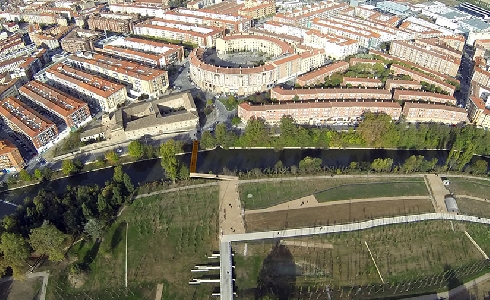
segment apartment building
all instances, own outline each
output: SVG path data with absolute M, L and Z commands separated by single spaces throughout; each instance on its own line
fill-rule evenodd
M 22 37 L 23 36 L 19 34 L 15 34 L 5 39 L 0 41 L 0 56 L 5 56 L 11 53 L 13 53 L 25 47 L 26 46 Z
M 441 26 L 419 18 L 413 17 L 408 17 L 400 24 L 398 28 L 407 32 L 411 34 L 411 39 L 426 38 L 431 38 L 443 36 L 453 36 L 454 32 Z
M 326 34 L 322 33 L 318 30 L 310 30 L 305 33 L 304 38 L 304 45 L 309 46 L 315 48 L 319 48 L 326 52 L 325 54 L 333 58 L 338 59 L 342 59 L 350 55 L 357 54 L 359 50 L 359 45 L 358 41 L 353 39 L 347 38 L 333 34 Z
M 238 12 L 239 15 L 253 19 L 260 19 L 276 14 L 276 5 L 275 1 L 260 1 L 246 0 L 244 2 L 244 6 L 239 9 Z
M 169 84 L 168 77 L 168 72 L 164 70 L 149 67 L 133 62 L 121 59 L 117 59 L 104 54 L 103 53 L 80 53 L 76 55 L 70 55 L 67 59 L 67 63 L 78 69 L 95 73 L 105 78 L 109 78 L 127 85 L 130 93 L 136 96 L 140 96 L 145 94 L 152 98 L 157 98 L 163 95 L 168 88 Z
M 379 51 L 373 50 L 369 50 L 369 54 L 372 54 L 380 57 L 386 60 L 394 62 L 394 63 L 401 62 L 409 68 L 415 70 L 419 71 L 419 73 L 424 73 L 434 79 L 441 81 L 447 82 L 451 82 L 453 86 L 461 84 L 459 80 L 453 77 L 419 65 L 417 65 L 411 62 Z
M 385 83 L 385 87 L 387 90 L 400 89 L 419 90 L 423 87 L 422 86 L 419 81 L 409 80 L 403 80 L 387 79 Z
M 45 13 L 33 12 L 23 13 L 22 17 L 24 21 L 29 23 L 32 24 L 57 24 L 58 15 L 54 13 Z
M 294 99 L 303 100 L 392 100 L 392 95 L 390 91 L 382 89 L 346 89 L 342 88 L 322 89 L 294 89 L 290 90 L 279 87 L 274 87 L 271 91 L 271 98 L 280 101 L 293 101 Z
M 135 15 L 145 16 L 152 17 L 156 17 L 158 18 L 165 14 L 168 9 L 168 6 L 162 4 L 156 3 L 145 3 L 137 2 L 139 3 L 131 2 L 125 2 L 121 3 L 115 3 L 109 5 L 109 11 L 120 14 Z
M 126 86 L 106 80 L 98 76 L 75 69 L 67 65 L 61 64 L 57 64 L 46 70 L 46 75 L 50 85 L 75 97 L 79 97 L 88 102 L 91 107 L 104 112 L 112 112 L 117 110 L 118 106 L 125 103 L 127 96 Z
M 479 67 L 475 67 L 474 70 L 474 72 L 472 78 L 472 83 L 476 83 L 480 85 L 486 86 L 490 86 L 490 72 L 483 69 Z
M 283 34 L 271 32 L 259 27 L 254 27 L 250 29 L 249 29 L 248 33 L 253 35 L 264 36 L 280 40 L 290 44 L 296 46 L 303 42 L 303 38 L 302 38 L 288 34 Z
M 120 38 L 112 41 L 104 45 L 102 52 L 128 60 L 133 61 L 156 68 L 165 68 L 175 63 L 183 61 L 184 55 L 184 50 L 183 46 L 137 38 L 128 37 L 126 38 Z
M 92 31 L 79 28 L 74 28 L 71 32 L 66 35 L 61 41 L 61 48 L 65 51 L 71 53 L 75 53 L 81 51 L 90 51 L 94 50 L 94 45 L 95 41 L 99 39 L 99 35 Z
M 0 140 L 0 169 L 10 171 L 19 171 L 24 168 L 25 163 L 17 147 L 8 140 Z
M 347 77 L 343 77 L 342 82 L 342 86 L 354 87 L 375 88 L 382 88 L 384 84 L 381 80 L 373 78 L 367 78 Z
M 412 42 L 416 45 L 436 53 L 440 53 L 442 55 L 446 55 L 454 59 L 462 59 L 462 51 L 455 49 L 444 42 L 448 39 L 440 38 L 431 38 L 429 39 L 417 39 Z
M 468 118 L 470 122 L 476 126 L 488 129 L 490 128 L 490 109 L 486 108 L 485 103 L 482 99 L 478 98 L 479 97 L 470 96 L 467 102 L 466 106 L 468 113 Z
M 360 47 L 369 48 L 377 47 L 380 43 L 380 39 L 381 35 L 377 33 L 361 28 L 349 25 L 340 21 L 336 18 L 322 19 L 314 19 L 311 24 L 311 28 L 319 31 L 325 34 L 333 34 L 351 39 L 358 41 Z
M 346 3 L 340 3 L 332 1 L 320 1 L 322 2 L 313 3 L 300 8 L 295 9 L 282 13 L 278 13 L 273 17 L 273 21 L 283 23 L 309 27 L 314 19 L 325 19 L 332 16 L 336 16 L 340 12 L 349 8 L 349 5 Z
M 449 124 L 455 124 L 462 123 L 467 121 L 467 111 L 462 108 L 437 104 L 416 103 L 406 102 L 403 107 L 403 115 L 407 122 L 433 122 Z
M 394 56 L 432 70 L 455 77 L 457 74 L 461 61 L 461 53 L 458 58 L 453 57 L 459 55 L 449 51 L 440 51 L 443 47 L 427 46 L 426 44 L 424 47 L 422 42 L 415 43 L 411 43 L 403 41 L 392 41 L 390 48 L 390 55 Z
M 215 40 L 224 36 L 225 34 L 225 29 L 216 27 L 204 26 L 195 26 L 185 23 L 154 18 L 138 24 L 135 24 L 133 30 L 135 35 L 151 36 L 195 44 L 201 47 L 211 47 L 215 46 Z
M 335 73 L 342 73 L 348 70 L 349 64 L 343 61 L 339 61 L 329 65 L 322 67 L 310 72 L 304 74 L 297 77 L 296 84 L 299 84 L 301 86 L 310 86 L 324 83 L 326 78 L 330 76 Z
M 73 29 L 73 27 L 58 26 L 52 27 L 46 30 L 41 30 L 37 24 L 29 26 L 29 37 L 34 44 L 39 47 L 43 47 L 49 49 L 55 49 L 60 47 L 60 41 L 67 33 Z
M 411 34 L 397 28 L 393 26 L 388 26 L 383 22 L 380 23 L 375 20 L 367 19 L 368 20 L 355 16 L 350 16 L 345 13 L 342 13 L 330 19 L 332 19 L 342 24 L 350 30 L 365 30 L 377 35 L 380 42 L 386 42 L 394 40 L 407 40 L 411 38 Z
M 51 146 L 58 136 L 58 131 L 54 123 L 44 117 L 31 108 L 26 105 L 18 99 L 12 97 L 8 97 L 0 101 L 0 116 L 11 130 L 15 132 L 27 142 L 31 143 L 38 152 L 41 152 Z
M 201 26 L 205 26 L 216 27 L 225 29 L 226 34 L 230 34 L 242 32 L 246 32 L 252 25 L 252 18 L 240 16 L 237 14 L 228 14 L 216 13 L 199 10 L 194 10 L 183 8 L 178 8 L 167 12 L 159 19 L 186 23 Z
M 126 15 L 118 14 L 101 13 L 96 15 L 91 15 L 87 20 L 88 28 L 91 30 L 108 31 L 112 32 L 125 33 L 132 33 L 133 29 L 133 24 L 138 20 L 137 16 Z
M 238 50 L 239 51 L 260 52 L 264 52 L 268 54 L 273 57 L 276 57 L 285 54 L 295 54 L 295 48 L 287 43 L 276 39 L 263 36 L 249 35 L 238 35 L 236 36 L 227 36 L 220 38 L 216 40 L 216 51 L 218 55 L 225 54 L 229 52 Z
M 276 13 L 276 3 L 273 1 L 251 1 L 247 0 L 242 2 L 232 1 L 215 1 L 211 2 L 204 0 L 206 1 L 193 1 L 188 4 L 188 8 L 192 7 L 201 11 L 222 14 L 234 15 L 237 14 L 241 16 L 253 19 L 260 19 L 272 15 Z M 197 2 L 197 6 L 190 4 Z M 204 8 L 200 8 L 204 6 Z
M 77 128 L 82 125 L 91 120 L 90 112 L 87 103 L 84 102 L 67 94 L 57 90 L 46 84 L 36 81 L 31 81 L 19 88 L 19 93 L 46 110 L 62 119 L 64 121 L 68 128 Z
M 354 16 L 366 20 L 368 20 L 374 23 L 379 24 L 390 27 L 396 27 L 400 22 L 400 18 L 396 16 L 385 14 L 383 14 L 375 10 L 366 8 L 360 6 L 356 6 L 355 8 L 354 6 Z
M 425 82 L 429 84 L 433 84 L 437 87 L 446 92 L 451 96 L 454 94 L 456 87 L 440 80 L 434 78 L 424 73 L 419 72 L 415 70 L 409 69 L 395 63 L 390 66 L 390 70 L 393 71 L 394 76 L 402 74 L 410 76 L 414 80 L 421 82 Z
M 340 121 L 359 121 L 365 112 L 380 113 L 385 113 L 393 118 L 393 120 L 398 120 L 402 111 L 400 104 L 390 101 L 385 102 L 381 101 L 334 101 L 324 100 L 320 101 L 296 103 L 291 102 L 286 103 L 259 105 L 253 105 L 249 103 L 241 103 L 238 107 L 238 115 L 242 121 L 246 122 L 252 118 L 262 119 L 268 124 L 273 125 L 278 124 L 283 116 L 291 116 L 297 124 L 308 125 L 322 125 Z
M 409 101 L 422 101 L 436 103 L 441 103 L 455 106 L 457 103 L 456 97 L 441 94 L 421 91 L 405 90 L 401 90 L 397 89 L 394 91 L 393 98 L 394 100 Z

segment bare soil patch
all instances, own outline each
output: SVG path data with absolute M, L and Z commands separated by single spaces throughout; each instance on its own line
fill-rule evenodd
M 421 199 L 415 200 L 406 199 L 402 200 L 398 200 L 374 202 L 362 202 L 347 204 L 332 205 L 325 207 L 317 207 L 252 214 L 245 214 L 245 223 L 247 232 L 274 230 L 280 229 L 324 225 L 329 225 L 345 223 L 375 218 L 411 214 L 418 214 L 434 211 L 432 204 L 428 199 L 423 200 Z

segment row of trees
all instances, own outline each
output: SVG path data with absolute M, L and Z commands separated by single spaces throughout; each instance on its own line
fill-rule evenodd
M 445 165 L 438 165 L 438 159 L 434 158 L 429 160 L 421 155 L 417 156 L 413 155 L 406 159 L 403 163 L 395 164 L 393 159 L 389 158 L 378 158 L 370 162 L 352 162 L 347 166 L 324 166 L 320 158 L 313 158 L 308 156 L 301 160 L 298 165 L 286 166 L 280 160 L 271 168 L 267 168 L 263 170 L 258 169 L 254 169 L 245 174 L 241 173 L 238 175 L 245 176 L 277 175 L 283 175 L 288 173 L 293 175 L 323 173 L 336 174 L 340 175 L 355 172 L 376 172 L 399 173 L 403 173 L 407 174 L 417 172 L 425 173 L 428 172 L 434 172 L 444 171 Z M 464 170 L 473 174 L 486 174 L 488 167 L 488 162 L 482 159 L 478 159 Z
M 225 124 L 217 124 L 214 134 L 208 131 L 203 133 L 201 140 L 201 146 L 207 150 L 219 146 L 224 148 L 235 147 L 272 147 L 279 149 L 286 147 L 317 147 L 321 148 L 346 147 L 363 147 L 409 149 L 450 149 L 450 155 L 446 165 L 449 170 L 462 170 L 471 159 L 474 154 L 485 154 L 490 153 L 490 132 L 471 126 L 461 126 L 451 127 L 447 125 L 434 123 L 428 124 L 408 124 L 402 120 L 397 123 L 392 122 L 391 117 L 385 114 L 366 113 L 358 128 L 340 132 L 323 128 L 309 128 L 298 126 L 290 116 L 284 116 L 278 125 L 273 127 L 266 126 L 265 122 L 260 119 L 252 119 L 247 122 L 244 134 L 240 136 L 226 129 Z

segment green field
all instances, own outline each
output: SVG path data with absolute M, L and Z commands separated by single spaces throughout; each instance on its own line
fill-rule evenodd
M 410 196 L 428 196 L 428 190 L 423 180 L 418 181 L 403 181 L 381 182 L 375 182 L 367 184 L 354 184 L 335 187 L 315 194 L 315 198 L 320 202 L 343 200 L 372 198 L 383 197 Z
M 488 192 L 490 188 L 490 181 L 472 178 L 449 177 L 450 183 L 448 187 L 450 191 L 458 197 L 458 195 L 465 195 L 485 199 L 490 198 Z
M 374 284 L 381 285 L 381 281 L 365 244 L 367 242 L 384 281 L 393 287 L 395 283 L 437 276 L 442 276 L 451 270 L 462 270 L 464 266 L 471 266 L 482 263 L 483 257 L 464 234 L 465 228 L 468 224 L 441 221 L 426 222 L 387 226 L 356 232 L 288 239 L 285 244 L 279 245 L 268 242 L 247 243 L 247 256 L 243 256 L 243 251 L 237 251 L 235 256 L 238 288 L 243 291 L 239 298 L 246 299 L 253 299 L 252 295 L 256 292 L 255 288 L 272 277 L 279 282 L 286 281 L 290 290 L 306 289 L 317 292 L 319 287 L 328 286 L 332 288 L 350 286 L 368 286 Z M 471 224 L 476 237 L 484 237 L 489 228 L 483 225 Z M 450 283 L 438 282 L 438 286 L 430 287 L 439 289 Z M 490 238 L 486 237 L 484 245 L 490 249 Z M 237 242 L 234 249 L 240 249 L 244 246 Z M 419 281 L 417 285 L 422 290 L 423 282 Z M 414 293 L 418 291 L 412 287 Z M 324 299 L 324 295 L 317 299 Z
M 239 185 L 240 198 L 243 204 L 246 209 L 256 209 L 265 208 L 310 195 L 315 194 L 319 195 L 319 201 L 327 201 L 349 199 L 360 198 L 378 197 L 390 195 L 394 196 L 401 195 L 428 195 L 423 178 L 415 177 L 398 177 L 395 179 L 387 177 L 373 177 L 343 178 L 339 176 L 331 178 L 322 178 L 275 181 L 263 182 L 243 183 Z M 371 189 L 371 185 L 376 183 L 376 189 Z M 400 195 L 395 191 L 400 188 Z M 401 186 L 402 181 L 407 183 Z M 368 191 L 369 195 L 363 195 Z M 396 180 L 398 183 L 391 183 Z M 329 190 L 321 194 L 318 193 Z M 330 192 L 334 195 L 330 197 Z M 337 192 L 334 188 L 338 188 Z M 409 191 L 412 187 L 413 191 Z
M 163 299 L 209 299 L 213 286 L 209 285 L 190 286 L 188 282 L 192 276 L 190 271 L 197 263 L 209 263 L 207 257 L 213 250 L 217 250 L 218 212 L 218 187 L 192 189 L 139 199 L 125 209 L 119 218 L 109 229 L 101 244 L 79 243 L 71 249 L 69 257 L 71 261 L 77 260 L 88 270 L 78 276 L 82 282 L 81 287 L 75 288 L 69 283 L 68 276 L 70 266 L 66 266 L 63 271 L 51 277 L 48 292 L 48 299 L 155 299 L 157 283 L 164 283 Z M 126 221 L 128 225 L 128 289 L 124 289 L 124 269 Z

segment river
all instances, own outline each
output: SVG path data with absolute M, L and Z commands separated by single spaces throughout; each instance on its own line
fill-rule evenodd
M 225 168 L 244 172 L 256 168 L 272 168 L 280 159 L 284 166 L 298 165 L 300 160 L 307 156 L 321 158 L 324 166 L 347 166 L 352 162 L 371 162 L 377 158 L 392 158 L 395 164 L 402 164 L 410 155 L 423 155 L 427 159 L 437 158 L 440 164 L 444 163 L 447 157 L 448 151 L 442 150 L 396 150 L 374 149 L 333 149 L 329 150 L 315 149 L 288 149 L 277 151 L 270 149 L 246 149 L 226 150 L 218 148 L 214 150 L 199 152 L 197 163 L 197 172 L 220 174 Z M 113 176 L 112 167 L 56 180 L 10 191 L 0 193 L 0 199 L 16 204 L 22 203 L 25 197 L 33 197 L 42 188 L 50 189 L 62 193 L 70 185 L 83 185 L 98 184 L 102 185 Z M 161 180 L 164 176 L 164 171 L 161 166 L 159 159 L 152 159 L 124 165 L 122 170 L 128 174 L 135 185 Z M 11 213 L 16 209 L 14 205 L 0 201 L 0 218 Z M 190 159 L 190 152 L 179 156 L 179 159 L 189 165 Z

